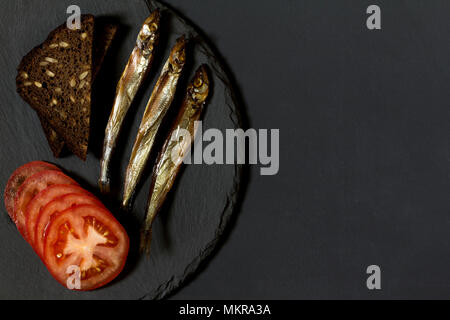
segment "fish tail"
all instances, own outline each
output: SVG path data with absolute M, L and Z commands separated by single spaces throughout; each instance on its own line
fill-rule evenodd
M 103 153 L 102 158 L 100 164 L 101 168 L 100 169 L 100 176 L 98 181 L 98 185 L 100 190 L 102 194 L 108 194 L 110 191 L 110 183 L 109 170 L 109 166 L 111 154 L 111 148 L 109 147 L 105 144 Z
M 110 186 L 109 179 L 105 179 L 103 180 L 99 180 L 98 183 L 100 191 L 102 194 L 106 194 L 110 193 Z
M 154 202 L 150 201 L 147 211 L 145 222 L 141 234 L 141 238 L 140 249 L 141 253 L 145 253 L 149 254 L 150 252 L 150 246 L 152 238 L 152 230 L 153 222 L 155 218 L 158 209 L 159 208 L 154 205 Z M 150 198 L 151 200 L 151 195 Z
M 152 237 L 152 228 L 148 229 L 147 228 L 143 229 L 141 233 L 140 250 L 141 253 L 144 253 L 148 255 L 150 254 L 150 249 Z
M 128 210 L 130 207 L 130 196 L 126 194 L 125 193 L 122 201 L 122 208 L 126 210 Z
M 122 208 L 127 209 L 131 206 L 131 201 L 134 193 L 132 187 L 130 187 L 131 182 L 129 181 L 134 178 L 132 176 L 131 178 L 127 169 L 124 185 L 124 188 L 122 200 Z

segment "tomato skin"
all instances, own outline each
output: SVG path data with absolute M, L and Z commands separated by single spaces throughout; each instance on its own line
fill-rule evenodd
M 108 236 L 112 236 L 117 240 L 115 246 L 109 247 L 97 243 L 94 247 L 98 251 L 89 249 L 87 250 L 93 254 L 89 257 L 99 256 L 107 261 L 107 266 L 99 273 L 87 279 L 81 280 L 81 288 L 76 290 L 86 291 L 95 289 L 105 285 L 117 277 L 123 269 L 127 258 L 129 247 L 129 239 L 127 233 L 121 225 L 112 215 L 108 210 L 103 207 L 91 205 L 79 205 L 66 210 L 53 216 L 45 231 L 43 260 L 52 276 L 65 287 L 67 287 L 66 282 L 69 276 L 66 272 L 68 266 L 74 265 L 75 261 L 84 261 L 79 256 L 85 253 L 86 242 L 81 246 L 70 246 L 79 250 L 75 253 L 70 253 L 62 259 L 68 259 L 68 261 L 58 260 L 58 256 L 56 246 L 61 243 L 60 232 L 65 225 L 67 230 L 75 229 L 77 237 L 83 241 L 90 239 L 85 230 L 90 230 L 83 221 L 88 218 L 94 218 L 94 225 L 101 224 L 108 230 Z M 65 251 L 69 242 L 66 237 L 66 242 L 63 242 Z M 71 228 L 66 227 L 68 222 Z
M 44 234 L 47 226 L 50 222 L 53 215 L 57 214 L 77 205 L 86 204 L 90 204 L 103 207 L 103 204 L 91 194 L 86 191 L 83 193 L 79 192 L 75 193 L 76 188 L 84 190 L 76 186 L 72 186 L 74 193 L 68 193 L 55 197 L 41 209 L 37 218 L 36 217 L 35 229 L 33 233 L 34 238 L 33 243 L 33 247 L 38 255 L 42 258 L 44 249 Z M 65 189 L 69 189 L 67 185 Z
M 14 202 L 15 196 L 19 188 L 27 178 L 36 173 L 40 171 L 47 170 L 51 170 L 62 171 L 57 166 L 46 162 L 40 161 L 34 161 L 23 165 L 15 170 L 11 175 L 6 185 L 4 193 L 4 201 L 6 209 L 11 219 L 13 219 L 14 211 Z
M 75 290 L 87 291 L 95 289 L 105 285 L 117 277 L 124 268 L 129 250 L 129 238 L 123 227 L 95 196 L 79 186 L 74 180 L 62 173 L 61 169 L 52 164 L 40 161 L 36 161 L 26 164 L 15 170 L 9 179 L 5 188 L 4 195 L 5 206 L 9 215 L 16 225 L 19 231 L 32 246 L 54 278 L 64 286 L 68 287 L 67 280 L 72 278 L 67 272 L 67 266 L 78 266 L 81 271 L 81 288 Z
M 87 191 L 79 186 L 68 184 L 55 184 L 57 185 L 52 185 L 39 192 L 28 204 L 27 206 L 25 218 L 25 237 L 28 242 L 33 246 L 35 241 L 35 229 L 37 222 L 38 217 L 42 208 L 51 201 L 55 198 L 65 194 L 72 193 L 77 193 L 94 196 Z
M 33 199 L 36 194 L 53 184 L 69 184 L 78 185 L 75 181 L 59 171 L 49 170 L 43 170 L 28 177 L 18 190 L 15 199 L 15 207 L 13 219 L 19 231 L 23 235 L 25 235 L 25 226 L 26 208 L 29 202 Z

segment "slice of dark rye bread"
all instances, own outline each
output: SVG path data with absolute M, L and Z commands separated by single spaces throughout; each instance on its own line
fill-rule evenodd
M 67 145 L 70 151 L 82 159 L 86 159 L 88 145 L 90 121 L 91 94 L 93 57 L 94 19 L 93 15 L 81 15 L 81 28 L 77 30 L 70 30 L 65 23 L 50 33 L 46 41 L 29 52 L 22 60 L 18 68 L 18 75 L 16 79 L 17 91 L 25 101 L 43 117 L 57 134 Z
M 93 72 L 92 76 L 94 81 L 100 69 L 104 59 L 110 47 L 118 29 L 117 25 L 101 22 L 95 20 L 93 52 Z M 64 141 L 51 126 L 45 118 L 46 117 L 38 115 L 40 121 L 51 150 L 55 157 L 59 157 L 65 145 Z

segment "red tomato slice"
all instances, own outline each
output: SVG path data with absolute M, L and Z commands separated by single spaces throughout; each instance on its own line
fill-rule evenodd
M 35 226 L 35 230 L 33 231 L 34 239 L 34 248 L 38 255 L 42 257 L 44 249 L 44 232 L 46 227 L 51 220 L 52 216 L 57 213 L 62 212 L 72 207 L 77 205 L 88 204 L 100 206 L 104 205 L 97 199 L 88 193 L 83 194 L 74 190 L 75 193 L 71 193 L 65 194 L 55 198 L 51 201 L 46 204 L 40 211 L 36 220 Z M 73 186 L 73 188 L 79 188 L 82 190 L 84 190 L 79 187 Z M 45 190 L 47 190 L 55 186 L 51 186 Z M 27 223 L 27 231 L 29 227 Z M 27 219 L 29 217 L 27 214 Z
M 17 169 L 13 172 L 6 185 L 4 193 L 4 200 L 6 209 L 10 217 L 13 219 L 14 209 L 14 201 L 16 193 L 19 188 L 28 177 L 40 171 L 47 170 L 54 170 L 61 171 L 58 167 L 52 164 L 40 161 L 33 161 L 22 166 Z
M 34 242 L 35 236 L 35 228 L 40 211 L 44 206 L 55 198 L 65 194 L 72 193 L 79 193 L 88 195 L 92 195 L 89 192 L 76 185 L 64 184 L 58 184 L 56 185 L 52 185 L 48 187 L 40 192 L 28 203 L 25 216 L 26 224 L 25 237 L 32 246 Z
M 102 207 L 90 205 L 79 205 L 55 215 L 45 230 L 44 251 L 44 261 L 48 269 L 55 279 L 67 288 L 77 290 L 91 290 L 107 284 L 119 274 L 123 268 L 128 254 L 129 240 L 125 230 L 109 211 Z
M 29 202 L 41 191 L 47 188 L 48 186 L 56 184 L 67 184 L 78 185 L 75 181 L 68 177 L 60 171 L 49 170 L 45 170 L 34 174 L 25 180 L 25 181 L 18 190 L 15 199 L 15 207 L 13 219 L 22 235 L 24 235 L 25 231 L 26 209 Z

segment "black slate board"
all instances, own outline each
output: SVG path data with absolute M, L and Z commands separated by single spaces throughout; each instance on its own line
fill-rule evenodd
M 147 299 L 162 298 L 179 286 L 188 275 L 195 271 L 200 263 L 213 249 L 231 216 L 237 196 L 241 167 L 232 165 L 189 165 L 184 168 L 167 202 L 154 225 L 152 252 L 150 257 L 139 256 L 137 252 L 137 233 L 143 219 L 149 186 L 149 178 L 142 184 L 136 197 L 133 210 L 128 213 L 119 213 L 117 199 L 120 194 L 125 169 L 142 114 L 160 69 L 175 39 L 182 34 L 187 34 L 193 38 L 186 73 L 180 84 L 181 93 L 196 67 L 202 63 L 208 63 L 212 74 L 213 90 L 203 118 L 204 129 L 215 127 L 222 130 L 239 126 L 239 116 L 227 76 L 211 50 L 194 29 L 172 11 L 158 3 L 143 0 L 123 1 L 82 0 L 78 1 L 44 0 L 10 0 L 2 2 L 0 25 L 0 69 L 3 73 L 0 77 L 0 121 L 0 163 L 2 167 L 0 174 L 0 185 L 2 190 L 11 172 L 20 165 L 38 159 L 56 163 L 66 170 L 87 188 L 99 196 L 96 186 L 99 169 L 100 148 L 104 129 L 114 96 L 114 89 L 133 47 L 139 27 L 150 11 L 149 7 L 160 6 L 163 10 L 163 29 L 158 55 L 148 80 L 132 108 L 116 154 L 112 196 L 108 199 L 100 197 L 125 226 L 130 235 L 131 243 L 130 255 L 123 273 L 110 285 L 92 292 L 73 292 L 66 289 L 53 280 L 42 263 L 29 246 L 21 237 L 2 206 L 0 211 L 0 299 Z M 87 162 L 82 162 L 72 155 L 67 155 L 61 159 L 54 159 L 48 146 L 36 115 L 15 92 L 16 68 L 23 55 L 46 38 L 47 34 L 66 19 L 66 8 L 73 3 L 79 5 L 84 13 L 91 13 L 102 19 L 119 22 L 121 29 L 95 85 L 93 130 Z M 176 108 L 172 108 L 169 118 L 173 115 Z

